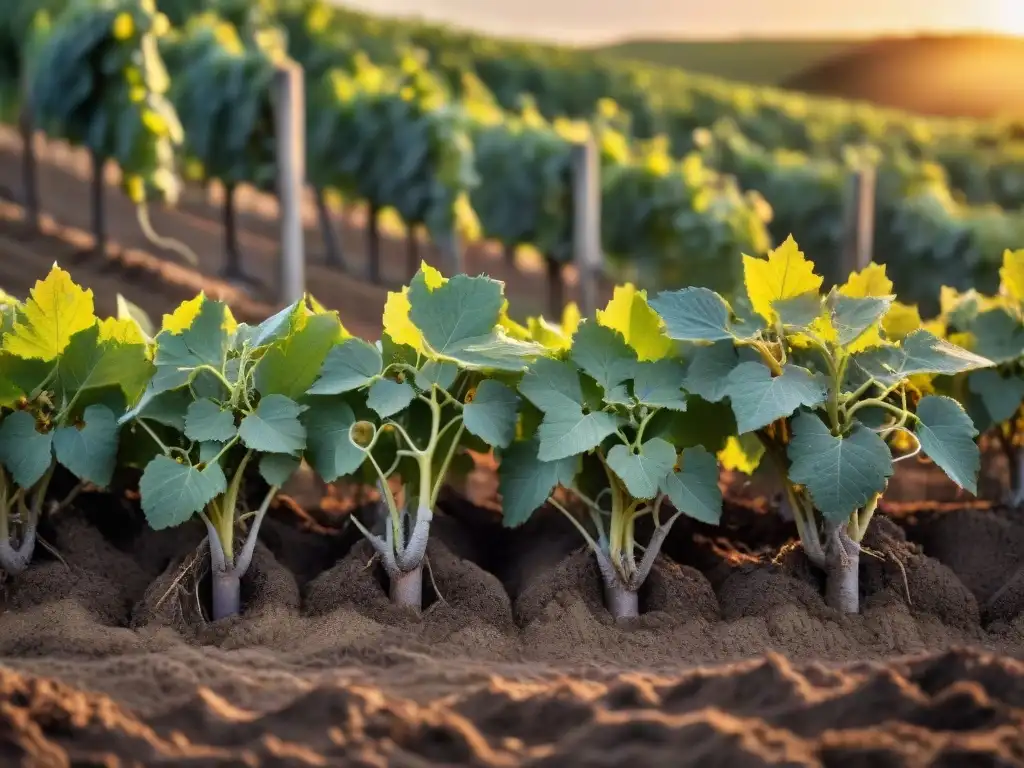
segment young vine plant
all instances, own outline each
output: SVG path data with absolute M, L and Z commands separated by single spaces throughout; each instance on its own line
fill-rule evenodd
M 201 295 L 164 318 L 163 328 L 155 338 L 154 373 L 140 399 L 120 420 L 136 426 L 151 438 L 152 458 L 146 462 L 139 486 L 143 511 L 152 529 L 177 526 L 199 515 L 207 529 L 213 582 L 212 607 L 214 620 L 237 614 L 240 608 L 240 585 L 253 557 L 262 520 L 278 490 L 298 468 L 306 448 L 314 445 L 311 460 L 321 463 L 331 424 L 329 408 L 305 399 L 329 350 L 346 334 L 335 312 L 328 312 L 307 297 L 255 326 L 236 322 L 225 305 Z M 246 496 L 247 478 L 259 476 L 267 489 L 255 507 Z M 238 543 L 235 533 L 247 521 L 249 526 Z
M 847 284 L 822 295 L 822 281 L 791 237 L 765 259 L 743 256 L 748 307 L 733 308 L 719 295 L 702 287 L 662 293 L 651 302 L 671 338 L 696 344 L 684 379 L 687 389 L 712 401 L 729 401 L 740 435 L 755 434 L 784 483 L 802 546 L 811 562 L 826 572 L 826 603 L 841 611 L 855 613 L 859 608 L 858 565 L 862 539 L 893 472 L 893 458 L 885 437 L 898 432 L 915 444 L 909 456 L 923 450 L 955 483 L 975 493 L 980 461 L 975 426 L 958 401 L 938 394 L 921 397 L 910 380 L 916 375 L 951 375 L 992 366 L 989 360 L 954 345 L 921 328 L 897 342 L 887 339 L 882 321 L 892 306 L 893 295 L 858 295 L 856 274 Z
M 506 305 L 502 284 L 489 278 L 460 275 L 447 279 L 424 263 L 406 289 L 390 294 L 384 312 L 384 336 L 378 345 L 351 338 L 330 351 L 310 394 L 320 397 L 334 396 L 338 432 L 345 431 L 337 450 L 345 459 L 322 474 L 328 480 L 367 461 L 381 490 L 387 514 L 377 531 L 371 531 L 355 517 L 351 518 L 371 543 L 388 576 L 392 602 L 419 611 L 422 606 L 422 575 L 431 524 L 440 491 L 462 452 L 467 448 L 482 452 L 509 445 L 515 434 L 519 401 L 514 384 L 528 363 L 544 351 L 540 344 L 511 338 L 502 323 Z M 393 493 L 391 480 L 400 480 L 399 494 Z
M 566 350 L 533 363 L 519 384 L 519 391 L 538 413 L 525 413 L 518 441 L 501 452 L 500 483 L 506 525 L 520 525 L 546 501 L 574 524 L 594 554 L 601 575 L 608 609 L 617 619 L 639 616 L 639 593 L 674 522 L 683 514 L 714 525 L 721 517 L 722 495 L 718 485 L 718 465 L 714 455 L 698 444 L 679 450 L 672 442 L 677 415 L 686 412 L 691 398 L 682 385 L 685 371 L 642 293 L 629 288 L 618 291 L 596 322 L 589 320 L 579 326 Z M 560 486 L 582 505 L 591 526 L 589 530 L 553 493 Z M 639 562 L 636 523 L 650 514 L 655 527 Z M 667 500 L 673 509 L 662 510 Z
M 67 273 L 55 266 L 43 280 L 38 281 L 25 302 L 0 295 L 0 469 L 0 566 L 11 575 L 21 573 L 31 561 L 51 481 L 58 466 L 62 466 L 82 483 L 103 487 L 109 485 L 117 465 L 119 438 L 118 416 L 144 389 L 151 370 L 146 343 L 136 324 L 129 319 L 99 319 L 95 314 L 92 292 L 75 285 Z

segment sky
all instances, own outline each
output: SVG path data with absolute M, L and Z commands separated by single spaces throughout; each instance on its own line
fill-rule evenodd
M 1024 35 L 1024 0 L 411 0 L 337 0 L 344 5 L 380 14 L 414 16 L 506 36 L 546 39 L 579 44 L 611 41 L 627 37 L 685 38 L 760 37 L 827 35 L 859 36 L 892 33 L 987 31 Z

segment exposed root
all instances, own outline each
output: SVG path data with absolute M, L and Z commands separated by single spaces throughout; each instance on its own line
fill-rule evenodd
M 881 551 L 876 551 L 862 546 L 861 551 L 866 554 L 880 560 L 885 561 L 890 559 L 897 565 L 901 572 L 906 597 L 908 606 L 912 606 L 911 593 L 909 587 L 909 582 L 905 567 L 893 548 L 887 547 Z
M 788 554 L 801 547 L 799 540 L 791 540 L 782 546 L 773 558 L 771 559 L 771 563 L 776 566 L 782 564 Z
M 440 591 L 434 578 L 432 568 L 429 557 L 425 557 L 425 563 L 431 583 L 438 601 L 432 605 L 427 609 L 427 612 L 431 611 L 436 605 L 441 604 L 447 605 L 447 602 Z
M 43 547 L 47 551 L 63 564 L 66 569 L 70 570 L 70 566 L 60 553 L 55 546 L 50 544 L 42 537 L 37 534 L 36 539 L 37 543 Z
M 200 561 L 203 557 L 204 549 L 207 544 L 207 538 L 204 538 L 198 546 L 189 560 L 183 563 L 174 579 L 165 592 L 159 599 L 154 606 L 153 613 L 157 612 L 172 593 L 180 589 L 183 581 L 197 566 Z M 201 604 L 198 594 L 198 586 L 202 576 L 195 577 L 195 590 L 197 603 Z

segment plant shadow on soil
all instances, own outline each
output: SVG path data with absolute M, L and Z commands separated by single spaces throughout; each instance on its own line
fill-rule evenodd
M 967 757 L 974 747 L 944 738 L 931 765 L 1013 765 L 1003 730 L 1024 717 L 1024 669 L 985 653 L 1024 656 L 1024 520 L 1004 510 L 957 509 L 943 514 L 895 510 L 893 516 L 875 517 L 861 558 L 862 611 L 858 616 L 841 616 L 824 605 L 821 578 L 798 549 L 787 544 L 793 532 L 778 516 L 750 502 L 728 502 L 720 529 L 681 518 L 642 592 L 639 619 L 614 622 L 603 608 L 599 574 L 573 528 L 555 514 L 539 513 L 524 528 L 509 531 L 489 512 L 450 492 L 441 502 L 428 551 L 425 610 L 420 617 L 392 607 L 371 549 L 341 516 L 307 512 L 286 498 L 275 504 L 243 585 L 243 615 L 211 624 L 202 616 L 210 598 L 203 529 L 198 523 L 158 532 L 146 528 L 131 491 L 81 495 L 74 508 L 42 528 L 42 536 L 61 557 L 41 548 L 30 570 L 5 584 L 5 606 L 0 616 L 0 697 L 13 697 L 32 714 L 54 749 L 82 749 L 81 734 L 62 692 L 67 684 L 98 692 L 78 702 L 96 717 L 111 706 L 150 735 L 104 720 L 97 746 L 114 754 L 178 755 L 171 731 L 186 734 L 186 743 L 215 749 L 210 766 L 242 753 L 265 755 L 272 764 L 308 764 L 286 758 L 276 763 L 262 733 L 318 745 L 318 756 L 355 761 L 355 744 L 373 742 L 396 765 L 449 763 L 614 765 L 631 757 L 646 765 L 768 765 L 778 755 L 784 764 L 901 765 L 899 739 L 858 746 L 824 734 L 842 719 L 842 734 L 901 720 L 939 731 L 983 729 L 983 762 L 942 762 Z M 891 657 L 933 652 L 933 656 L 874 667 L 864 663 Z M 683 761 L 669 758 L 683 744 L 704 744 Z M 61 679 L 47 688 L 18 672 Z M 759 723 L 759 735 L 745 741 L 736 735 Z M 698 668 L 716 662 L 742 663 L 705 671 Z M 725 707 L 718 722 L 704 708 Z M 827 662 L 860 662 L 841 671 Z M 957 711 L 962 724 L 942 725 Z

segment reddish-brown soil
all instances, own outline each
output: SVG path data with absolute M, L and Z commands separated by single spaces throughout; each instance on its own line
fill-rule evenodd
M 243 589 L 243 616 L 207 623 L 208 582 L 200 525 L 156 533 L 145 527 L 131 491 L 86 495 L 41 530 L 45 542 L 28 573 L 3 583 L 0 644 L 0 764 L 29 766 L 163 765 L 202 766 L 619 766 L 1024 766 L 1024 543 L 1024 515 L 968 503 L 923 467 L 902 468 L 886 512 L 872 526 L 861 561 L 862 613 L 845 617 L 824 606 L 819 575 L 790 543 L 792 529 L 756 499 L 760 479 L 733 495 L 720 529 L 681 520 L 641 595 L 641 618 L 617 624 L 603 611 L 597 571 L 573 529 L 559 517 L 540 513 L 522 529 L 507 531 L 497 522 L 493 465 L 482 459 L 466 485 L 444 498 L 432 535 L 422 617 L 392 609 L 369 549 L 346 521 L 353 502 L 343 489 L 295 485 L 272 511 Z M 71 162 L 43 165 L 44 205 L 60 221 L 46 220 L 43 234 L 24 240 L 16 205 L 0 203 L 0 286 L 22 293 L 56 258 L 95 291 L 100 311 L 111 311 L 118 291 L 157 315 L 201 289 L 226 298 L 244 319 L 264 317 L 272 306 L 214 278 L 220 252 L 218 226 L 201 212 L 156 212 L 156 227 L 186 241 L 203 256 L 203 275 L 146 254 L 127 211 L 112 193 L 111 255 L 103 261 L 81 255 L 88 249 L 84 185 Z M 355 332 L 375 336 L 384 292 L 319 266 L 311 269 L 311 284 Z M 272 223 L 254 213 L 246 216 L 245 249 L 272 282 Z M 508 274 L 510 293 L 537 301 L 539 275 L 518 276 L 485 249 L 473 249 L 469 268 Z M 0 182 L 17 188 L 17 157 L 0 143 Z M 392 244 L 388 264 L 396 281 L 405 260 L 400 244 Z

